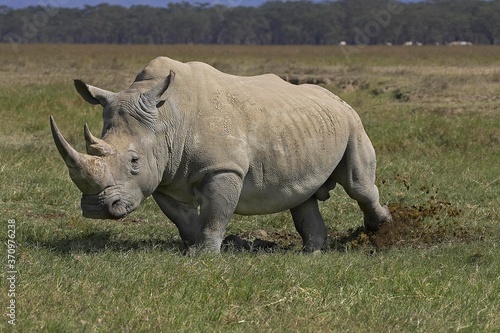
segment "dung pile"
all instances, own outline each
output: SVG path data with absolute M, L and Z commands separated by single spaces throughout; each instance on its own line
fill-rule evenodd
M 333 235 L 333 240 L 331 247 L 336 250 L 343 251 L 359 248 L 363 246 L 373 246 L 378 249 L 384 249 L 392 247 L 403 247 L 407 246 L 416 247 L 427 247 L 448 241 L 456 240 L 461 241 L 470 241 L 473 236 L 471 231 L 458 224 L 456 221 L 448 219 L 443 220 L 444 217 L 456 217 L 461 215 L 462 211 L 454 207 L 448 202 L 431 199 L 423 206 L 409 206 L 398 203 L 391 203 L 388 207 L 393 217 L 392 221 L 385 223 L 375 233 L 367 233 L 363 227 L 348 230 L 347 235 Z

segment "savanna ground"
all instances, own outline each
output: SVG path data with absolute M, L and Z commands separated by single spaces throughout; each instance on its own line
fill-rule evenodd
M 208 332 L 215 331 L 268 332 L 498 332 L 500 328 L 500 198 L 500 49 L 496 47 L 367 47 L 363 49 L 331 47 L 111 46 L 27 45 L 14 48 L 0 44 L 0 189 L 1 233 L 3 241 L 0 304 L 0 331 L 37 332 Z M 74 90 L 71 79 L 78 78 L 109 90 L 123 90 L 149 61 L 160 54 L 184 61 L 201 60 L 229 73 L 245 75 L 273 72 L 291 81 L 320 83 L 350 103 L 359 113 L 378 153 L 377 181 L 382 201 L 392 209 L 395 221 L 376 234 L 365 234 L 358 205 L 339 187 L 321 207 L 329 230 L 329 249 L 320 255 L 300 254 L 300 242 L 288 213 L 248 217 L 234 216 L 227 233 L 232 241 L 221 256 L 184 256 L 176 230 L 149 198 L 137 211 L 120 221 L 97 221 L 80 217 L 79 194 L 54 146 L 49 129 L 49 115 L 54 115 L 66 138 L 80 150 L 84 150 L 83 125 L 86 121 L 95 134 L 101 131 L 100 109 L 86 104 Z M 7 223 L 15 218 L 16 268 L 15 297 L 8 296 Z M 8 325 L 7 308 L 12 298 L 16 300 L 16 326 Z

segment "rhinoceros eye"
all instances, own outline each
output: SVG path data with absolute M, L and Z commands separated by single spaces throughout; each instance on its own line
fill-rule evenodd
M 131 157 L 131 173 L 135 175 L 136 174 L 138 173 L 140 168 L 139 161 L 140 158 L 139 157 L 136 153 L 133 153 Z

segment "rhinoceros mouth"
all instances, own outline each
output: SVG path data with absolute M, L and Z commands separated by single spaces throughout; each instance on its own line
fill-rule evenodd
M 134 210 L 133 205 L 117 196 L 107 198 L 103 198 L 98 195 L 83 195 L 81 201 L 81 205 L 83 216 L 88 218 L 99 219 L 119 219 L 124 217 L 128 214 Z

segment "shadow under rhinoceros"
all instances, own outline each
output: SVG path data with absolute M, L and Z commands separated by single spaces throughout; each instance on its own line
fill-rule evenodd
M 109 231 L 97 231 L 73 237 L 68 237 L 46 241 L 42 241 L 29 237 L 25 240 L 28 246 L 40 247 L 45 248 L 55 253 L 62 254 L 67 254 L 82 253 L 86 254 L 97 253 L 107 251 L 125 252 L 132 251 L 147 251 L 156 250 L 168 252 L 184 254 L 188 253 L 182 241 L 178 239 L 147 239 L 139 240 L 117 239 L 113 237 L 113 233 Z M 223 241 L 221 249 L 224 252 L 243 252 L 258 253 L 260 252 L 271 253 L 287 251 L 297 251 L 295 246 L 283 246 L 271 241 L 260 239 L 253 239 L 249 240 L 236 235 L 228 235 Z
M 83 253 L 87 254 L 108 251 L 124 252 L 133 251 L 144 251 L 157 250 L 173 252 L 183 252 L 183 243 L 174 239 L 170 240 L 154 239 L 137 240 L 117 239 L 112 238 L 113 233 L 106 231 L 98 231 L 74 237 L 50 240 L 52 241 L 42 242 L 32 239 L 27 239 L 27 244 L 32 243 L 39 247 L 44 247 L 56 253 L 64 254 Z

